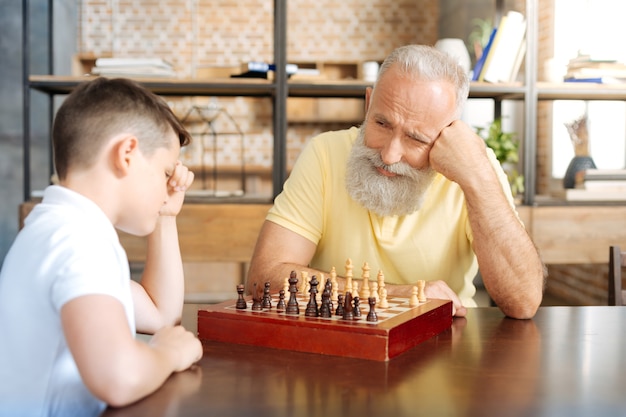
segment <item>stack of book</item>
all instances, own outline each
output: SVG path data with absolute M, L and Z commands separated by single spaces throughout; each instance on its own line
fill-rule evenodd
M 577 177 L 576 188 L 565 190 L 565 198 L 569 201 L 626 201 L 626 169 L 588 169 L 579 173 Z
M 567 72 L 564 78 L 564 82 L 581 82 L 604 83 L 622 83 L 626 82 L 626 64 L 613 59 L 601 58 L 595 58 L 590 55 L 580 55 L 569 60 L 567 68 Z
M 516 81 L 526 50 L 526 21 L 524 17 L 520 12 L 514 11 L 509 11 L 506 15 L 502 16 L 498 26 L 494 28 L 480 58 L 479 57 L 473 70 L 473 76 L 472 81 L 484 81 L 493 83 L 506 82 L 512 82 Z
M 95 62 L 95 66 L 92 68 L 91 73 L 97 75 L 115 77 L 174 77 L 176 74 L 171 64 L 159 58 L 98 58 Z

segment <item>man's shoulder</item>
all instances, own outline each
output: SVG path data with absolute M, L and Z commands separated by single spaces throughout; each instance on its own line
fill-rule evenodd
M 311 139 L 311 142 L 325 146 L 333 146 L 346 145 L 350 146 L 356 140 L 358 133 L 358 127 L 352 127 L 350 128 L 341 130 L 327 131 L 319 134 Z

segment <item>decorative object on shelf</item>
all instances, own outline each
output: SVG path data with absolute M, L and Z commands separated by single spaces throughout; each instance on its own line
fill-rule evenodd
M 516 197 L 524 192 L 524 176 L 518 172 L 517 167 L 519 159 L 519 141 L 515 132 L 504 132 L 502 129 L 502 120 L 499 118 L 491 122 L 488 127 L 476 127 L 477 134 L 483 138 L 487 146 L 493 150 L 504 171 L 507 175 L 513 196 Z
M 226 109 L 213 103 L 206 105 L 193 105 L 180 120 L 187 128 L 194 139 L 191 144 L 181 150 L 181 159 L 195 171 L 196 177 L 202 178 L 202 185 L 200 190 L 194 189 L 188 190 L 187 194 L 191 196 L 208 197 L 219 197 L 242 196 L 246 193 L 246 186 L 244 133 L 234 119 Z M 239 177 L 233 190 L 233 185 L 225 189 L 218 189 L 219 165 L 238 165 L 238 174 L 234 169 L 233 174 Z M 219 147 L 218 140 L 221 136 L 235 152 L 234 154 L 226 154 L 223 145 Z M 210 153 L 210 159 L 205 158 Z M 209 177 L 208 170 L 212 171 Z M 210 144 L 206 143 L 208 138 Z M 239 155 L 235 155 L 238 150 Z
M 575 188 L 576 184 L 576 177 L 578 173 L 588 169 L 595 169 L 596 165 L 589 154 L 589 143 L 587 121 L 587 113 L 577 119 L 569 123 L 565 123 L 568 132 L 573 145 L 575 155 L 569 164 L 563 179 L 563 185 L 565 189 Z
M 434 44 L 435 48 L 445 53 L 458 60 L 459 65 L 469 74 L 471 65 L 471 62 L 468 50 L 467 49 L 463 40 L 458 38 L 444 38 L 439 40 Z

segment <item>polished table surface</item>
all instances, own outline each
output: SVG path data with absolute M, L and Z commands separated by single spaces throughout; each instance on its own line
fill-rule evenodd
M 450 329 L 386 363 L 277 350 L 241 345 L 206 343 L 204 356 L 195 369 L 173 375 L 156 393 L 126 408 L 105 410 L 104 416 L 317 416 L 324 417 L 347 416 L 610 416 L 626 415 L 626 307 L 541 307 L 533 320 L 516 320 L 507 318 L 496 308 L 470 308 L 466 318 L 457 318 Z M 197 305 L 186 305 L 183 324 L 195 331 Z

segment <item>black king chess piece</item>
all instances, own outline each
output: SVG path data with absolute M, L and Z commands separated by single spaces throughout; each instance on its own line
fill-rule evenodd
M 317 291 L 318 293 L 317 287 L 318 283 L 317 279 L 315 275 L 313 275 L 310 281 L 310 288 L 309 292 L 310 294 L 309 301 L 306 308 L 305 312 L 305 316 L 310 317 L 319 317 L 319 312 L 317 302 Z
M 299 305 L 297 299 L 297 290 L 298 292 L 297 286 L 298 280 L 297 275 L 295 271 L 291 271 L 290 276 L 288 280 L 289 286 L 290 297 L 288 301 L 285 313 L 291 315 L 299 315 Z

